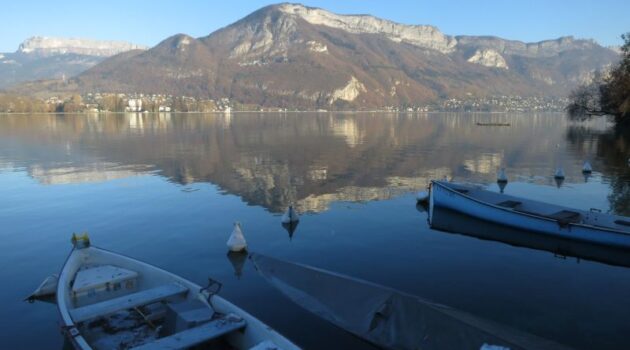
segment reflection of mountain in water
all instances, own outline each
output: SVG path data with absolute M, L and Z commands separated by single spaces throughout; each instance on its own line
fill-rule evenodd
M 99 182 L 134 176 L 144 173 L 142 166 L 122 166 L 115 163 L 95 163 L 81 167 L 76 167 L 72 166 L 66 167 L 60 166 L 56 168 L 45 169 L 37 165 L 30 166 L 30 174 L 39 181 L 44 184 L 64 184 L 90 182 Z
M 478 182 L 493 182 L 498 166 L 506 166 L 512 174 L 523 176 L 549 175 L 558 159 L 563 159 L 568 182 L 581 180 L 580 163 L 573 153 L 567 155 L 553 149 L 563 139 L 566 123 L 562 115 L 447 115 L 347 114 L 304 114 L 165 115 L 145 115 L 7 116 L 0 118 L 0 162 L 26 168 L 29 174 L 43 183 L 60 183 L 104 180 L 152 171 L 176 183 L 210 182 L 254 205 L 260 205 L 279 213 L 291 202 L 297 203 L 299 211 L 322 211 L 333 201 L 365 201 L 389 198 L 424 187 L 431 178 L 453 177 Z M 493 121 L 508 121 L 512 127 L 478 127 L 475 122 Z
M 611 209 L 618 214 L 628 216 L 630 215 L 630 130 L 608 129 L 604 130 L 586 127 L 587 126 L 572 126 L 567 129 L 566 136 L 567 140 L 575 146 L 576 153 L 580 154 L 584 159 L 589 154 L 597 154 L 597 161 L 593 166 L 604 174 L 604 181 L 610 182 L 611 192 L 608 197 Z

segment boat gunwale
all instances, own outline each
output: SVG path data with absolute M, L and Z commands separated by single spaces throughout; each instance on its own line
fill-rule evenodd
M 67 288 L 65 285 L 68 262 L 77 251 L 77 247 L 73 247 L 63 263 L 59 276 L 56 292 L 56 305 L 62 322 L 61 329 L 62 334 L 70 341 L 74 348 L 79 349 L 90 349 L 92 348 L 82 334 L 78 329 L 77 325 L 72 318 L 64 298 Z M 76 336 L 73 336 L 65 331 L 75 327 L 78 333 Z M 61 307 L 60 302 L 63 298 L 63 302 L 64 308 Z
M 69 281 L 66 276 L 68 268 L 68 263 L 73 256 L 85 249 L 92 249 L 124 258 L 152 269 L 165 274 L 174 279 L 179 283 L 186 283 L 199 288 L 196 290 L 190 290 L 198 295 L 202 294 L 200 285 L 190 280 L 168 271 L 160 267 L 111 250 L 91 245 L 88 247 L 79 249 L 74 246 L 66 259 L 59 274 L 59 280 L 56 298 L 57 306 L 62 322 L 62 330 L 74 328 L 79 330 L 78 323 L 71 318 L 67 302 L 63 301 L 65 308 L 63 311 L 59 302 L 64 296 L 67 291 L 66 282 L 62 283 L 60 281 Z M 282 345 L 275 344 L 279 346 L 284 345 L 288 349 L 300 349 L 300 347 L 261 320 L 235 304 L 219 295 L 214 294 L 209 301 L 204 298 L 197 298 L 197 300 L 206 303 L 213 308 L 227 308 L 237 313 L 246 320 L 250 319 L 257 323 L 256 328 L 261 327 L 266 332 L 276 338 L 268 338 L 275 342 L 280 341 Z M 92 347 L 87 341 L 81 332 L 74 336 L 63 331 L 64 336 L 69 339 L 72 345 L 76 349 L 92 349 Z M 215 301 L 220 305 L 214 305 Z
M 487 202 L 481 200 L 458 191 L 444 184 L 442 181 L 432 180 L 432 185 L 437 185 L 450 192 L 483 205 L 486 206 L 501 210 L 504 212 L 513 213 L 547 221 L 556 223 L 559 221 L 541 215 L 537 215 L 532 213 L 519 211 Z M 630 236 L 630 232 L 621 231 L 616 229 L 605 226 L 598 226 L 581 223 L 567 223 L 568 226 L 574 226 L 601 231 L 605 231 L 609 233 L 621 234 L 626 236 Z M 559 208 L 577 210 L 583 212 L 583 210 L 566 207 L 560 205 L 550 204 Z M 528 201 L 536 203 L 538 201 L 525 198 L 522 198 Z M 488 191 L 483 189 L 481 190 Z

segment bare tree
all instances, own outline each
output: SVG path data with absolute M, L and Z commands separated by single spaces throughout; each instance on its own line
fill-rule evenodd
M 570 96 L 571 103 L 567 106 L 567 110 L 571 118 L 580 120 L 587 119 L 593 116 L 599 116 L 608 115 L 614 118 L 615 122 L 619 125 L 623 124 L 630 125 L 630 32 L 621 36 L 624 41 L 622 48 L 621 46 L 622 57 L 619 63 L 611 69 L 609 73 L 604 77 L 599 73 L 591 84 L 581 86 L 572 92 Z

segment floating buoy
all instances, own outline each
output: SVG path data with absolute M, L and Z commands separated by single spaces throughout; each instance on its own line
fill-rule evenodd
M 227 242 L 227 245 L 232 252 L 239 252 L 247 250 L 247 244 L 243 234 L 241 230 L 240 224 L 239 222 L 235 222 L 233 230 Z
M 586 174 L 588 174 L 592 173 L 592 167 L 590 163 L 591 162 L 585 161 L 583 165 L 582 172 Z
M 506 173 L 505 168 L 500 168 L 497 174 L 497 182 L 500 183 L 507 183 L 508 181 L 508 179 Z
M 563 169 L 562 167 L 558 167 L 555 172 L 554 177 L 556 179 L 563 179 L 565 178 L 565 174 Z
M 299 217 L 298 213 L 294 210 L 292 205 L 290 205 L 287 209 L 285 213 L 282 218 L 282 223 L 285 224 L 299 221 Z
M 418 203 L 424 203 L 428 201 L 429 199 L 429 191 L 425 190 L 421 190 L 423 191 L 419 191 L 416 196 L 417 202 Z

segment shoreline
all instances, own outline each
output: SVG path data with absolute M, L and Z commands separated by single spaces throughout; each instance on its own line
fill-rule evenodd
M 519 114 L 566 114 L 566 111 L 494 111 L 490 112 L 480 111 L 404 111 L 378 110 L 351 110 L 329 111 L 305 110 L 307 111 L 236 111 L 226 112 L 222 111 L 200 112 L 109 112 L 53 112 L 0 112 L 0 116 L 5 115 L 144 115 L 189 114 L 219 114 L 223 115 L 240 114 L 299 114 L 308 113 L 327 114 L 331 113 L 338 114 L 379 113 L 390 114 L 415 114 L 419 115 L 432 114 Z

